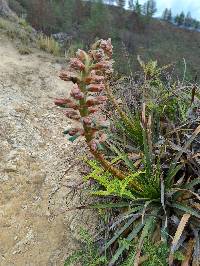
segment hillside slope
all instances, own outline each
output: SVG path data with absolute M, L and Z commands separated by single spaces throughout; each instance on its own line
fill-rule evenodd
M 171 64 L 176 64 L 175 72 L 182 79 L 184 71 L 184 58 L 187 64 L 187 71 L 186 76 L 188 80 L 193 80 L 197 72 L 200 77 L 200 58 L 199 54 L 200 48 L 200 32 L 193 30 L 183 29 L 165 21 L 138 15 L 137 13 L 127 10 L 123 10 L 115 6 L 103 5 L 94 1 L 67 0 L 61 1 L 42 1 L 12 0 L 10 5 L 18 14 L 27 13 L 27 20 L 35 29 L 43 31 L 48 34 L 63 31 L 73 38 L 65 44 L 65 49 L 76 47 L 87 46 L 97 38 L 112 38 L 112 42 L 114 46 L 114 58 L 116 62 L 115 69 L 124 74 L 130 74 L 130 68 L 132 72 L 138 71 L 139 67 L 137 61 L 137 55 L 141 55 L 146 61 L 150 60 L 158 60 L 160 65 Z
M 190 79 L 194 78 L 196 72 L 200 76 L 200 58 L 199 54 L 200 50 L 200 32 L 179 28 L 169 23 L 162 21 L 157 20 L 153 20 L 147 27 L 144 33 L 135 35 L 135 40 L 136 48 L 135 53 L 140 55 L 147 59 L 157 59 L 160 64 L 162 65 L 171 63 L 175 63 L 177 72 L 180 75 L 181 79 L 184 71 L 184 67 L 183 58 L 184 58 L 187 64 L 187 75 Z
M 77 245 L 78 232 L 81 226 L 86 227 L 86 223 L 91 230 L 94 224 L 94 215 L 92 219 L 92 223 L 90 223 L 91 214 L 87 211 L 67 211 L 65 210 L 80 204 L 79 193 L 73 194 L 70 187 L 80 181 L 78 155 L 85 149 L 84 145 L 76 147 L 71 144 L 63 137 L 62 132 L 71 122 L 66 120 L 62 112 L 53 105 L 53 98 L 60 95 L 66 95 L 71 84 L 67 85 L 56 77 L 61 66 L 52 61 L 53 59 L 49 55 L 36 51 L 33 55 L 21 56 L 11 42 L 4 37 L 0 35 L 0 188 L 0 266 L 28 266 L 62 265 L 65 258 Z

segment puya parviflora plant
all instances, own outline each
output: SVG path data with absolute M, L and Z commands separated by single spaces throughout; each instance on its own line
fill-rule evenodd
M 70 60 L 70 66 L 68 70 L 61 73 L 60 78 L 65 81 L 71 81 L 74 83 L 70 94 L 70 98 L 58 99 L 55 102 L 56 105 L 67 109 L 65 115 L 69 118 L 79 122 L 81 127 L 76 127 L 65 131 L 65 134 L 70 135 L 69 140 L 73 142 L 75 140 L 80 136 L 84 136 L 91 152 L 104 168 L 115 176 L 120 179 L 124 179 L 125 175 L 122 171 L 109 162 L 104 155 L 102 146 L 107 137 L 104 131 L 104 129 L 108 127 L 109 123 L 102 114 L 99 107 L 106 102 L 107 98 L 104 94 L 107 81 L 113 70 L 112 65 L 112 46 L 110 38 L 109 40 L 100 40 L 93 44 L 90 51 L 86 52 L 79 49 L 76 54 L 76 57 Z
M 119 109 L 117 103 L 106 82 L 112 72 L 111 62 L 112 48 L 110 41 L 98 41 L 88 53 L 79 50 L 76 58 L 71 60 L 71 71 L 61 72 L 61 78 L 67 81 L 71 80 L 74 84 L 70 98 L 56 100 L 56 105 L 67 108 L 66 116 L 80 122 L 80 127 L 67 130 L 65 134 L 69 135 L 69 140 L 73 141 L 83 135 L 96 161 L 88 161 L 92 171 L 85 179 L 97 180 L 100 189 L 93 191 L 93 195 L 102 196 L 110 201 L 113 196 L 113 201 L 105 204 L 100 204 L 92 207 L 103 209 L 118 209 L 116 217 L 112 217 L 109 229 L 109 240 L 105 242 L 102 248 L 102 252 L 107 252 L 109 261 L 108 265 L 119 265 L 125 260 L 133 241 L 138 241 L 132 261 L 136 265 L 149 260 L 145 257 L 144 242 L 147 237 L 156 245 L 161 242 L 171 245 L 169 259 L 165 262 L 172 266 L 175 256 L 175 252 L 179 249 L 183 251 L 187 248 L 189 261 L 193 261 L 194 266 L 199 264 L 199 226 L 200 222 L 198 186 L 200 182 L 196 171 L 191 170 L 194 166 L 190 166 L 190 146 L 200 132 L 199 125 L 188 138 L 183 137 L 177 152 L 168 144 L 168 137 L 161 143 L 155 141 L 153 128 L 155 124 L 154 119 L 154 113 L 159 109 L 154 103 L 153 112 L 150 104 L 142 103 L 142 111 L 138 118 L 139 129 L 142 137 L 141 150 L 136 154 L 128 154 L 123 148 L 110 140 L 110 147 L 115 155 L 111 162 L 107 161 L 101 146 L 107 140 L 104 132 L 105 120 L 100 118 L 101 112 L 98 107 L 106 102 L 104 95 L 98 95 L 105 91 L 115 106 L 120 116 L 128 125 L 127 129 L 134 127 L 134 122 L 124 110 Z M 171 132 L 170 138 L 178 143 L 178 139 L 177 132 Z M 169 156 L 169 149 L 173 150 Z M 190 167 L 190 173 L 186 170 Z M 103 128 L 99 121 L 103 123 Z M 186 155 L 187 160 L 183 159 Z M 168 127 L 167 123 L 163 124 Z

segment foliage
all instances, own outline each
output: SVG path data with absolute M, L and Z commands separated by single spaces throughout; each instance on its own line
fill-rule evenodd
M 97 185 L 91 190 L 92 195 L 103 197 L 106 202 L 92 207 L 96 208 L 112 210 L 108 224 L 105 228 L 105 233 L 108 237 L 101 248 L 100 253 L 106 252 L 109 266 L 125 263 L 127 255 L 134 265 L 150 265 L 147 261 L 153 265 L 172 265 L 178 260 L 189 261 L 198 266 L 200 258 L 199 250 L 200 234 L 199 236 L 200 226 L 199 165 L 199 148 L 196 143 L 199 139 L 200 129 L 198 111 L 200 107 L 199 90 L 196 84 L 189 85 L 171 80 L 166 80 L 163 74 L 169 66 L 159 68 L 156 61 L 145 62 L 138 57 L 139 63 L 142 69 L 141 78 L 138 83 L 132 83 L 133 104 L 130 110 L 126 104 L 120 104 L 116 98 L 121 91 L 114 91 L 115 97 L 108 83 L 103 83 L 107 96 L 113 107 L 110 113 L 110 120 L 117 121 L 119 126 L 107 131 L 108 139 L 104 138 L 104 150 L 99 146 L 95 135 L 91 134 L 91 124 L 83 125 L 84 131 L 78 130 L 73 130 L 73 140 L 83 135 L 96 161 L 88 160 L 91 171 L 84 179 L 93 180 Z M 79 50 L 76 59 L 71 60 L 71 66 L 78 72 L 75 77 L 66 73 L 61 74 L 61 79 L 74 81 L 76 85 L 76 95 L 72 92 L 72 97 L 80 102 L 75 102 L 68 99 L 55 101 L 58 106 L 71 107 L 77 112 L 71 118 L 76 119 L 77 115 L 83 119 L 88 118 L 87 99 L 88 95 L 85 90 L 88 78 L 91 80 L 91 70 L 98 70 L 96 66 L 104 61 L 104 65 L 111 60 L 112 50 L 110 41 L 100 41 L 95 44 L 89 54 Z M 97 62 L 92 60 L 103 51 L 108 56 L 107 60 L 103 57 Z M 188 251 L 187 258 L 181 255 L 186 248 Z M 150 246 L 144 243 L 147 238 L 152 240 Z M 100 73 L 108 78 L 105 72 L 95 72 L 95 75 Z M 99 110 L 97 120 L 102 115 L 102 111 Z M 165 262 L 165 255 L 160 254 L 168 254 L 168 258 Z M 93 95 L 93 103 L 97 96 Z M 159 258 L 154 255 L 160 253 Z M 95 133 L 100 130 L 95 128 Z M 91 140 L 96 142 L 95 146 Z

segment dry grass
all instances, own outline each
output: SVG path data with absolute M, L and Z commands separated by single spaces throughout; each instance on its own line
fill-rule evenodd
M 56 40 L 52 37 L 50 37 L 46 36 L 42 34 L 38 37 L 37 44 L 40 49 L 41 49 L 54 55 L 57 56 L 60 54 L 60 49 L 61 51 L 59 43 L 55 41 Z
M 21 25 L 21 20 L 17 21 L 19 22 L 14 22 L 1 18 L 0 19 L 0 30 L 7 35 L 10 39 L 15 40 L 20 40 L 22 44 L 27 45 L 32 40 L 33 40 L 32 28 L 27 24 L 25 25 Z

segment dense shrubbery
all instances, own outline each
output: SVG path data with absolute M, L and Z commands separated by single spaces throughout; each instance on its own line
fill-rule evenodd
M 200 127 L 199 112 L 200 108 L 199 89 L 196 84 L 187 84 L 183 81 L 174 82 L 170 77 L 163 74 L 168 67 L 159 68 L 156 62 L 152 61 L 146 64 L 139 58 L 138 59 L 143 71 L 137 81 L 129 80 L 129 101 L 123 101 L 123 88 L 115 90 L 110 83 L 112 76 L 112 46 L 110 40 L 106 41 L 101 40 L 94 44 L 89 53 L 79 50 L 75 58 L 71 60 L 70 69 L 62 73 L 60 77 L 67 81 L 71 80 L 74 84 L 70 98 L 56 100 L 56 104 L 63 108 L 67 108 L 66 116 L 79 121 L 80 127 L 65 130 L 71 142 L 83 135 L 95 159 L 87 161 L 92 170 L 84 179 L 96 181 L 91 194 L 99 197 L 99 204 L 95 204 L 90 207 L 99 209 L 106 214 L 106 221 L 105 226 L 101 228 L 99 247 L 89 242 L 89 249 L 84 246 L 84 257 L 81 252 L 75 254 L 67 260 L 66 265 L 76 260 L 81 261 L 83 265 L 89 265 L 82 259 L 90 258 L 90 265 L 178 265 L 181 260 L 183 265 L 191 265 L 198 266 L 200 262 L 200 198 L 199 194 L 200 188 L 199 140 Z M 112 109 L 106 108 L 109 115 L 110 126 L 104 119 L 105 101 L 109 98 Z M 104 108 L 100 108 L 103 102 Z M 90 253 L 94 251 L 94 257 Z

